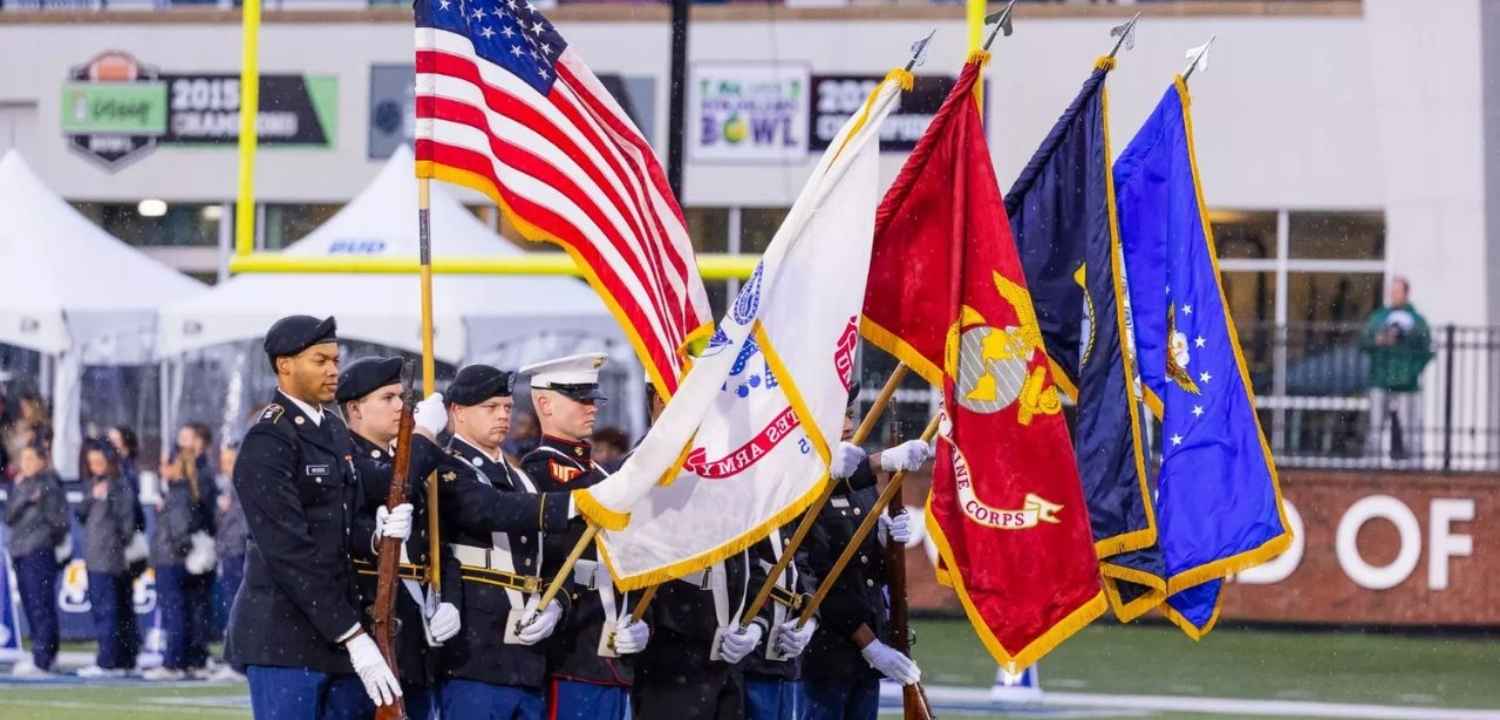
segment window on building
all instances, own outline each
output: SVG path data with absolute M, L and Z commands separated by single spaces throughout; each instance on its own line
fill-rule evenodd
M 279 250 L 287 247 L 306 236 L 319 226 L 328 221 L 343 206 L 338 204 L 268 204 L 264 206 L 263 220 L 264 224 L 262 250 Z
M 692 207 L 684 210 L 687 227 L 695 252 L 704 253 L 728 253 L 730 208 L 720 207 Z
M 1352 210 L 1241 211 L 1219 210 L 1211 213 L 1224 287 L 1256 394 L 1263 400 L 1261 418 L 1274 450 L 1284 458 L 1362 454 L 1368 414 L 1357 407 L 1327 406 L 1327 399 L 1358 397 L 1365 387 L 1365 366 L 1357 342 L 1360 327 L 1372 311 L 1381 305 L 1386 271 L 1384 214 L 1378 211 Z
M 1301 259 L 1356 260 L 1380 260 L 1384 258 L 1385 240 L 1385 225 L 1383 212 L 1341 212 L 1295 211 L 1290 213 L 1289 257 Z
M 1254 259 L 1267 259 L 1276 257 L 1277 239 L 1277 213 L 1273 211 L 1235 211 L 1218 210 L 1210 212 L 1210 219 L 1219 258 Z
M 743 208 L 741 212 L 742 216 L 740 248 L 741 253 L 759 254 L 764 252 L 789 212 L 789 208 Z
M 223 218 L 221 204 L 181 203 L 168 203 L 153 198 L 134 203 L 92 202 L 76 202 L 74 207 L 106 232 L 133 246 L 214 246 L 218 245 L 219 223 L 226 220 L 232 223 L 232 218 Z

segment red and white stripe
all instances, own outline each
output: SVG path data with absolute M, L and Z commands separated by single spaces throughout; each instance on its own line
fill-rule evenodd
M 467 37 L 440 29 L 418 28 L 416 34 L 417 159 L 464 171 L 483 179 L 481 190 L 504 203 L 516 218 L 569 246 L 597 278 L 596 290 L 608 295 L 618 319 L 631 333 L 641 360 L 655 367 L 668 393 L 674 392 L 685 365 L 681 350 L 691 333 L 710 322 L 710 309 L 682 214 L 649 143 L 571 47 L 556 62 L 557 79 L 546 96 L 513 74 L 479 57 Z

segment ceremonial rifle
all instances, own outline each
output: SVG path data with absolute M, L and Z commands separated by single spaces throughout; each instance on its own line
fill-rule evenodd
M 398 576 L 401 539 L 392 537 L 381 537 L 377 546 L 378 576 L 375 602 L 371 611 L 373 618 L 373 633 L 377 644 L 393 675 L 399 677 L 396 649 L 397 622 L 394 612 L 399 580 Z M 406 501 L 414 421 L 415 393 L 407 390 L 400 417 L 393 465 L 385 507 L 389 511 Z M 376 707 L 376 720 L 407 720 L 403 703 L 398 699 L 395 703 Z M 409 376 L 410 362 L 403 371 L 403 381 Z M 438 562 L 438 557 L 428 557 L 429 564 Z
M 890 615 L 892 646 L 910 658 L 912 640 L 909 625 L 909 606 L 907 594 L 906 551 L 905 545 L 892 539 L 887 543 L 885 564 L 889 583 L 891 611 Z M 930 720 L 934 717 L 928 700 L 920 683 L 903 686 L 903 704 L 905 720 Z M 893 502 L 887 507 L 888 515 L 893 518 L 898 515 L 904 504 L 903 494 L 898 491 Z

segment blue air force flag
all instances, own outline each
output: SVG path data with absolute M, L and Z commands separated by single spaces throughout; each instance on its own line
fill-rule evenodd
M 1141 564 L 1159 564 L 1155 522 L 1140 436 L 1139 396 L 1135 386 L 1134 352 L 1130 347 L 1124 273 L 1120 263 L 1108 129 L 1107 73 L 1115 66 L 1111 58 L 1100 58 L 1087 81 L 1026 166 L 1004 200 L 1056 381 L 1075 401 L 1074 444 L 1094 540 L 1112 608 L 1121 621 L 1133 620 L 1161 602 L 1166 586 L 1159 570 Z
M 1223 577 L 1262 563 L 1285 550 L 1290 540 L 1273 461 L 1258 422 L 1250 381 L 1220 283 L 1216 253 L 1199 182 L 1186 85 L 1179 76 L 1114 166 L 1125 268 L 1144 393 L 1162 423 L 1162 458 L 1156 504 L 1158 535 L 1166 575 L 1168 616 L 1195 639 L 1210 631 L 1217 616 Z

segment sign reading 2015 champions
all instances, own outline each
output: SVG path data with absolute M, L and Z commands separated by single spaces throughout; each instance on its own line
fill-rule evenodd
M 62 129 L 72 147 L 112 170 L 146 154 L 159 145 L 231 145 L 238 142 L 242 90 L 237 73 L 167 73 L 142 63 L 128 53 L 108 51 L 73 69 L 62 89 L 60 115 Z M 260 77 L 260 107 L 257 117 L 257 137 L 260 144 L 333 148 L 337 121 L 337 78 L 331 76 L 265 74 Z
M 700 63 L 694 65 L 689 85 L 689 115 L 687 122 L 689 157 L 696 162 L 721 163 L 803 161 L 807 152 L 809 68 L 801 65 L 777 63 Z

